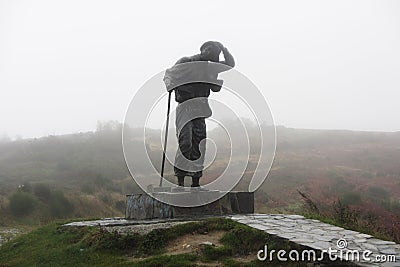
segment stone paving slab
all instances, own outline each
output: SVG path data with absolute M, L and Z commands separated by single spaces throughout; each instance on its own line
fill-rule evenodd
M 247 215 L 234 215 L 228 217 L 236 221 L 250 226 L 276 236 L 319 251 L 331 249 L 339 252 L 342 251 L 344 255 L 356 249 L 359 253 L 361 261 L 352 261 L 361 266 L 400 266 L 400 244 L 396 244 L 395 242 L 382 240 L 375 238 L 370 235 L 350 230 L 324 223 L 314 219 L 307 219 L 300 215 L 270 214 L 251 214 Z M 372 254 L 368 256 L 372 259 L 378 257 L 395 257 L 396 262 L 387 262 L 383 263 L 374 261 L 362 261 L 362 253 L 368 249 Z M 345 258 L 340 256 L 340 253 L 337 253 L 339 258 Z

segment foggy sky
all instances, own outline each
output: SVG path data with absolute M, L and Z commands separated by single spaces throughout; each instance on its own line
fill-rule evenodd
M 366 130 L 379 131 L 399 131 L 400 97 L 400 1 L 258 1 L 254 3 L 249 1 L 141 1 L 0 1 L 0 135 L 31 137 L 94 130 L 98 121 L 114 120 L 123 121 L 126 109 L 136 90 L 149 78 L 173 64 L 181 57 L 198 53 L 200 45 L 206 40 L 220 40 L 235 56 L 237 70 L 248 76 L 260 89 L 270 105 L 276 124 L 297 128 Z

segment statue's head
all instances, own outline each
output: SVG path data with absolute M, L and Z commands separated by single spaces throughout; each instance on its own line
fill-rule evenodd
M 222 46 L 221 43 L 214 41 L 206 41 L 200 48 L 201 55 L 200 53 L 200 55 L 203 60 L 218 62 L 219 60 L 219 54 L 220 56 Z

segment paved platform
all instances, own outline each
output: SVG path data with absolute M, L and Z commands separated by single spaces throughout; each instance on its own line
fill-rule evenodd
M 305 249 L 309 248 L 317 251 L 328 250 L 330 247 L 332 250 L 343 251 L 343 258 L 345 258 L 347 252 L 358 250 L 361 259 L 352 261 L 357 265 L 362 266 L 400 266 L 400 245 L 394 242 L 378 239 L 370 235 L 350 230 L 324 223 L 318 220 L 311 219 L 307 219 L 300 215 L 272 214 L 237 214 L 235 215 L 225 215 L 220 217 L 229 218 L 240 223 L 245 224 L 256 229 L 264 231 L 271 235 L 302 245 Z M 128 220 L 124 218 L 111 218 L 91 221 L 73 222 L 65 225 L 68 226 L 98 226 L 113 227 L 119 231 L 123 232 L 136 231 L 147 231 L 151 229 L 166 228 L 176 224 L 171 222 L 186 222 L 199 220 L 216 216 L 198 216 L 193 218 L 175 218 L 132 220 Z M 378 256 L 391 257 L 396 262 L 378 262 L 374 260 Z M 372 261 L 366 261 L 362 259 L 362 253 L 368 250 L 372 252 L 368 256 Z M 147 228 L 143 230 L 137 227 Z M 341 254 L 337 254 L 339 258 Z M 127 228 L 123 229 L 124 225 Z
M 370 235 L 346 229 L 311 219 L 307 219 L 300 215 L 268 214 L 252 214 L 248 215 L 236 215 L 228 217 L 236 221 L 266 232 L 272 235 L 277 236 L 319 251 L 331 249 L 334 250 L 343 251 L 342 257 L 351 256 L 351 251 L 356 250 L 360 253 L 360 261 L 355 260 L 354 263 L 361 266 L 400 266 L 400 245 L 394 242 L 377 239 Z M 390 257 L 395 258 L 395 262 L 375 262 L 377 255 L 380 259 Z M 367 250 L 372 251 L 369 257 L 373 260 L 369 261 L 362 260 L 362 253 Z M 338 256 L 340 259 L 340 252 Z

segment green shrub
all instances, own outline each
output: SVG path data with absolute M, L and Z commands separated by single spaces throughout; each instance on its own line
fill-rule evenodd
M 83 239 L 83 244 L 92 248 L 98 251 L 105 250 L 121 250 L 125 252 L 130 251 L 137 249 L 138 243 L 141 240 L 139 234 L 127 235 L 122 235 L 115 231 L 111 233 L 106 230 L 102 227 L 94 230 L 88 235 Z
M 237 225 L 231 230 L 222 237 L 221 241 L 226 247 L 231 248 L 233 253 L 241 255 L 246 255 L 252 251 L 257 251 L 266 244 L 269 240 L 269 235 L 253 228 L 247 226 L 241 225 Z
M 203 254 L 206 261 L 213 261 L 226 258 L 231 257 L 233 253 L 233 251 L 231 247 L 224 246 L 220 247 L 215 247 L 211 245 L 205 245 L 203 249 L 202 250 L 202 254 Z
M 168 242 L 171 238 L 171 236 L 170 231 L 165 231 L 165 229 L 155 229 L 149 233 L 145 236 L 144 236 L 142 244 L 142 250 L 146 252 L 155 253 L 159 252 L 163 247 L 165 247 Z

